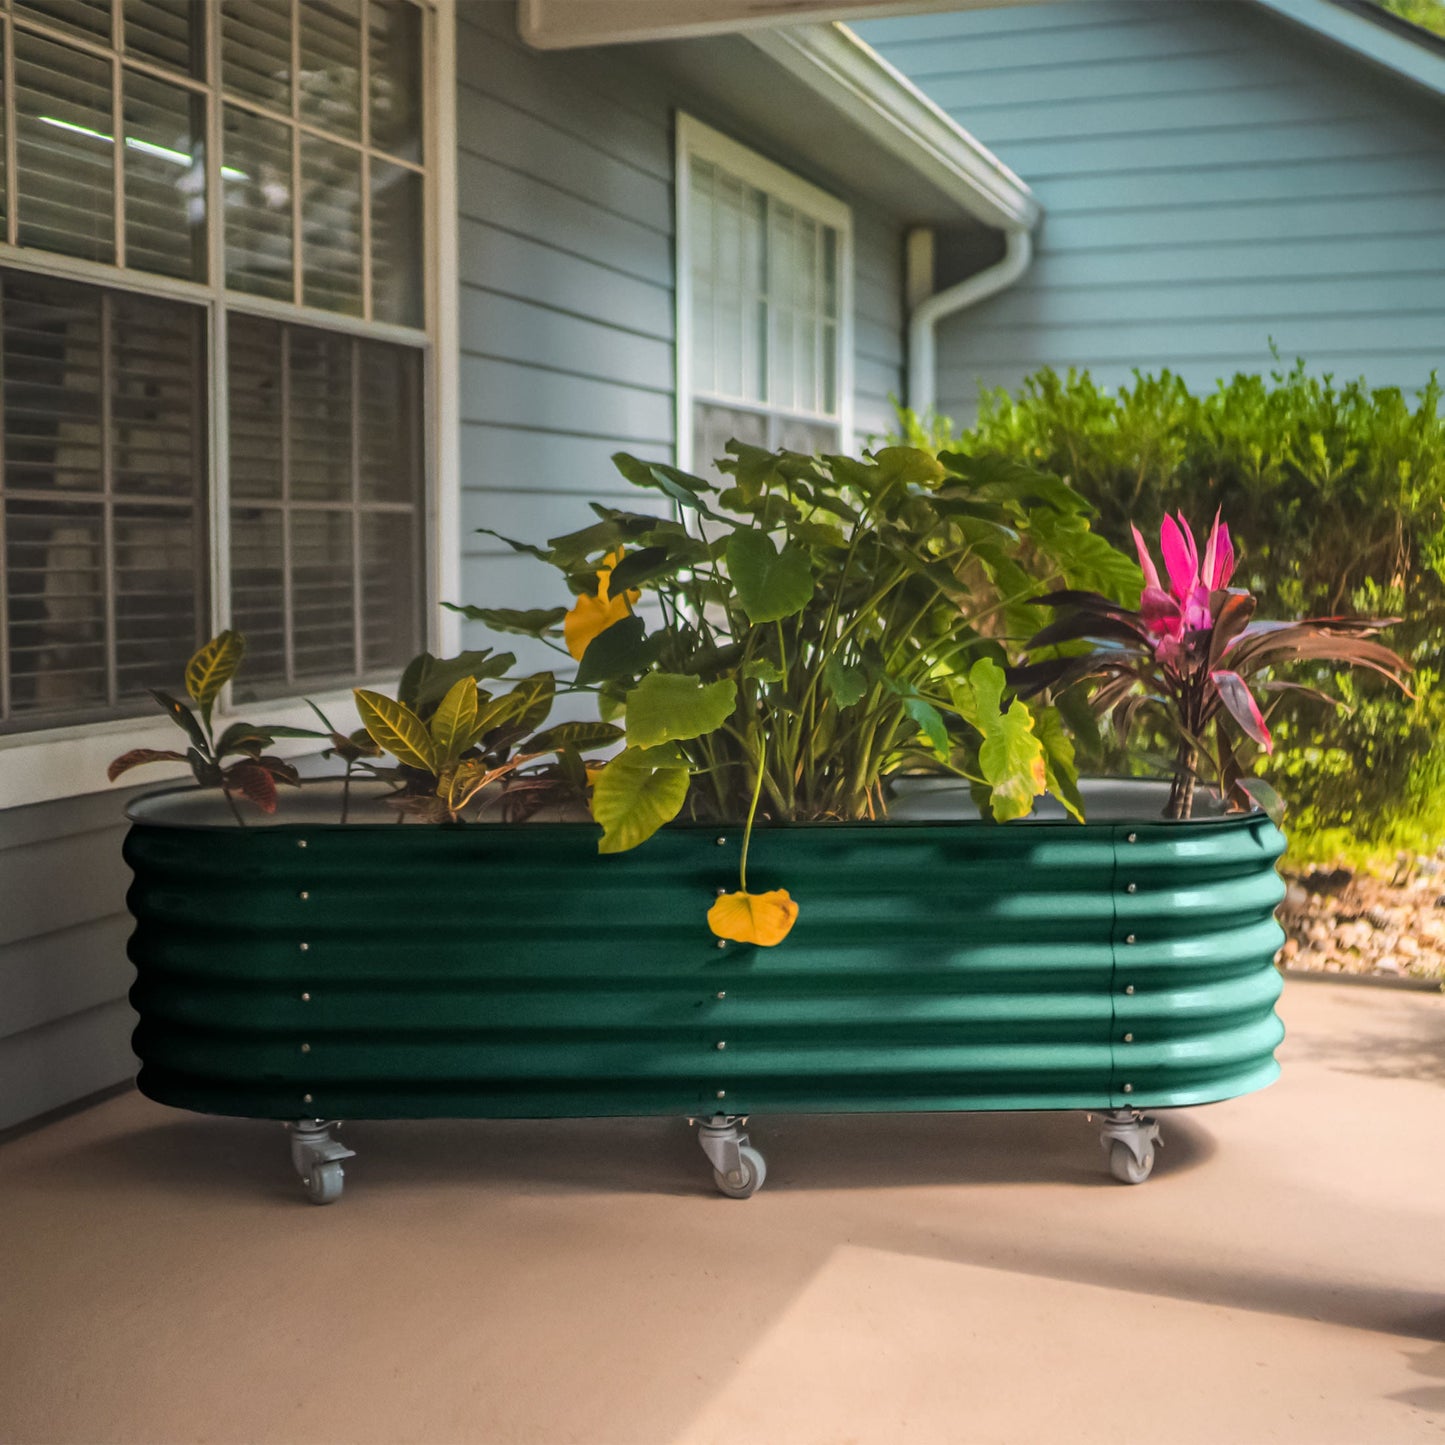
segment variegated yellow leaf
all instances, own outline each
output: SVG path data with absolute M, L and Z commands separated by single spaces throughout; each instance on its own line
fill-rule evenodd
M 477 721 L 478 707 L 477 680 L 473 677 L 467 677 L 457 681 L 447 692 L 439 704 L 430 721 L 430 733 L 440 765 L 457 760 L 471 745 Z
M 226 683 L 234 676 L 244 655 L 245 643 L 241 633 L 228 629 L 212 639 L 191 657 L 185 669 L 185 685 L 190 696 L 200 707 L 204 716 L 208 721 L 213 703 Z
M 370 690 L 354 689 L 354 695 L 359 715 L 373 741 L 405 765 L 432 773 L 439 771 L 435 745 L 425 723 L 405 705 Z

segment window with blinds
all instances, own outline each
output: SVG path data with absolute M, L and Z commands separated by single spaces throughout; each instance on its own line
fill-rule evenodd
M 679 117 L 680 188 L 679 267 L 687 286 L 688 345 L 685 390 L 690 411 L 692 466 L 707 466 L 733 437 L 765 447 L 811 451 L 837 448 L 843 440 L 846 410 L 846 299 L 852 225 L 846 205 L 688 117 Z
M 0 0 L 0 250 L 0 733 L 124 716 L 148 708 L 147 687 L 170 687 L 189 652 L 222 625 L 248 635 L 244 701 L 388 676 L 424 641 L 426 148 L 423 72 L 428 13 L 413 0 Z M 209 455 L 210 417 L 224 421 L 225 453 Z M 212 573 L 212 558 L 225 558 L 226 587 Z

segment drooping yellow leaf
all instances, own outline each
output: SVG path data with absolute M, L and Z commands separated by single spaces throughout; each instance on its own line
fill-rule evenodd
M 354 689 L 354 695 L 359 715 L 373 741 L 405 765 L 434 774 L 439 770 L 435 745 L 425 723 L 408 707 L 379 693 L 364 689 Z
M 739 891 L 719 896 L 707 914 L 710 929 L 718 938 L 770 947 L 782 941 L 791 930 L 798 916 L 799 907 L 786 890 L 780 889 L 758 894 Z
M 624 592 L 615 598 L 610 595 L 610 580 L 612 571 L 624 554 L 621 550 L 607 555 L 598 571 L 598 588 L 595 596 L 580 595 L 563 620 L 564 641 L 570 654 L 579 662 L 594 638 L 631 614 L 631 608 L 640 598 L 640 591 L 635 589 Z
M 430 735 L 435 745 L 438 761 L 443 765 L 456 759 L 470 746 L 477 719 L 478 709 L 477 680 L 473 677 L 466 677 L 457 681 L 443 697 L 430 721 Z

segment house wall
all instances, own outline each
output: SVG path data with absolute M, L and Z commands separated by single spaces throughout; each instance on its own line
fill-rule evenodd
M 124 951 L 131 924 L 123 902 L 130 875 L 121 858 L 122 806 L 129 795 L 112 793 L 0 811 L 0 1130 L 117 1083 L 135 1073 L 128 1040 L 135 1021 L 125 997 L 133 975 Z
M 538 541 L 589 523 L 588 499 L 636 506 L 639 495 L 618 478 L 608 458 L 617 450 L 671 462 L 674 442 L 673 116 L 680 107 L 854 204 L 856 287 L 856 429 L 863 435 L 884 431 L 893 419 L 888 394 L 903 391 L 902 220 L 883 216 L 850 194 L 845 182 L 803 167 L 764 123 L 714 109 L 630 48 L 541 54 L 519 43 L 510 4 L 459 4 L 458 71 L 463 531 L 464 600 L 486 605 L 532 606 L 558 602 L 556 574 L 474 531 L 483 526 L 523 540 Z M 555 664 L 556 656 L 509 637 L 505 644 L 537 668 Z M 487 634 L 473 626 L 467 644 L 483 645 Z
M 699 103 L 627 50 L 539 56 L 517 41 L 511 4 L 459 3 L 458 70 L 461 436 L 463 597 L 496 605 L 539 605 L 554 599 L 554 575 L 475 534 L 479 526 L 534 540 L 586 523 L 588 499 L 633 499 L 607 460 L 619 448 L 664 461 L 673 455 L 672 114 L 679 106 L 789 165 L 789 156 L 770 133 Z M 124 897 L 130 875 L 121 858 L 123 793 L 110 793 L 0 811 L 0 1129 L 123 1081 L 134 1073 Z M 902 225 L 855 202 L 858 428 L 863 433 L 885 429 L 891 416 L 887 393 L 902 391 Z M 551 666 L 557 657 L 507 638 L 525 665 Z M 847 197 L 836 178 L 810 173 L 809 178 Z M 468 646 L 486 641 L 481 629 L 471 628 Z
M 1445 156 L 1439 143 L 1445 103 L 1247 0 L 1092 0 L 882 20 L 856 25 L 858 32 L 1023 177 L 1045 207 L 1034 266 L 1011 291 L 944 324 L 940 332 L 939 406 L 957 416 L 972 415 L 979 384 L 1013 387 L 1040 365 L 1089 367 L 1101 382 L 1125 383 L 1132 368 L 1175 368 L 1196 388 L 1239 370 L 1270 370 L 1270 338 L 1286 361 L 1303 355 L 1312 370 L 1412 389 L 1445 359 Z

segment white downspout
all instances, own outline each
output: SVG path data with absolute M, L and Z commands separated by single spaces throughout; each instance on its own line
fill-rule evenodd
M 1032 241 L 1029 229 L 1019 228 L 1005 231 L 1006 244 L 1004 257 L 992 266 L 924 299 L 911 312 L 908 324 L 908 406 L 921 417 L 935 406 L 937 398 L 936 356 L 936 326 L 940 320 L 981 302 L 1012 285 L 1027 270 L 1032 258 Z

